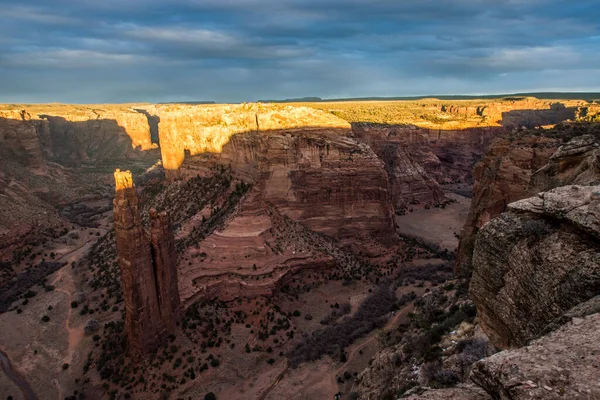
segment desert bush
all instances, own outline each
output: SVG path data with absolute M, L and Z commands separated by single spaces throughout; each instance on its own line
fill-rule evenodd
M 340 317 L 349 314 L 351 310 L 351 305 L 348 303 L 344 303 L 340 306 L 337 302 L 336 305 L 332 305 L 333 309 L 329 314 L 320 321 L 320 323 L 326 325 L 334 322 Z
M 384 325 L 387 319 L 386 314 L 390 312 L 395 300 L 395 296 L 389 283 L 383 283 L 370 296 L 365 299 L 353 316 L 345 318 L 339 323 L 315 332 L 290 352 L 289 357 L 292 365 L 296 366 L 303 362 L 318 359 L 326 354 L 342 359 L 345 355 L 344 348 L 351 344 L 357 339 Z M 340 309 L 344 309 L 343 304 Z
M 459 354 L 459 358 L 461 361 L 461 365 L 470 365 L 483 358 L 487 356 L 488 342 L 487 340 L 483 339 L 468 338 L 460 341 L 456 344 L 455 351 Z
M 435 386 L 444 387 L 451 387 L 457 384 L 460 380 L 457 374 L 451 371 L 445 370 L 440 370 L 435 373 L 433 377 L 433 381 L 435 382 Z

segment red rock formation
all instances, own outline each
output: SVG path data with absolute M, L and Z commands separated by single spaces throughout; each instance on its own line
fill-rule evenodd
M 178 170 L 185 158 L 185 150 L 192 155 L 204 153 L 220 153 L 233 136 L 242 133 L 293 130 L 311 130 L 328 131 L 343 130 L 350 132 L 350 126 L 347 122 L 319 110 L 305 107 L 294 107 L 269 104 L 244 104 L 240 105 L 188 106 L 152 106 L 147 108 L 148 113 L 160 117 L 159 132 L 163 165 L 168 174 L 173 177 L 178 176 Z
M 158 346 L 174 329 L 179 313 L 179 296 L 176 277 L 176 260 L 173 235 L 166 215 L 153 212 L 151 216 L 152 223 L 151 238 L 144 232 L 140 217 L 138 193 L 129 171 L 123 172 L 115 171 L 116 195 L 114 202 L 114 222 L 117 248 L 121 271 L 121 278 L 125 310 L 125 329 L 127 334 L 130 355 L 134 358 L 139 359 Z
M 24 110 L 12 107 L 0 111 L 0 118 L 20 127 L 18 131 L 0 125 L 0 143 L 9 144 L 17 140 L 28 151 L 30 161 L 40 163 L 46 159 L 65 165 L 78 165 L 84 162 L 95 162 L 112 161 L 119 159 L 139 158 L 145 156 L 141 151 L 156 149 L 157 145 L 152 143 L 149 120 L 145 114 L 125 106 L 114 106 L 82 107 L 54 105 L 29 106 Z
M 472 166 L 490 145 L 494 137 L 506 132 L 504 128 L 498 127 L 476 128 L 461 130 L 452 130 L 424 129 L 413 126 L 383 126 L 363 124 L 357 124 L 352 128 L 358 138 L 368 144 L 384 162 L 389 175 L 393 201 L 396 207 L 403 208 L 410 203 L 437 203 L 445 199 L 439 184 L 470 181 Z
M 463 106 L 459 101 L 441 105 L 440 110 L 445 113 L 466 117 L 473 116 L 480 116 L 488 125 L 500 125 L 513 128 L 523 126 L 531 128 L 538 126 L 551 125 L 574 118 L 579 115 L 582 108 L 588 108 L 589 104 L 582 100 L 542 100 L 531 97 L 516 97 L 512 99 L 494 100 L 477 105 L 467 103 Z
M 455 271 L 459 276 L 470 277 L 472 268 L 471 259 L 476 235 L 479 229 L 506 210 L 507 205 L 512 202 L 529 196 L 527 189 L 532 173 L 546 164 L 558 147 L 560 142 L 556 139 L 536 136 L 525 136 L 512 142 L 506 138 L 500 138 L 495 141 L 484 158 L 476 165 L 473 171 L 475 182 L 470 212 L 461 233 Z
M 240 106 L 203 106 L 159 107 L 148 112 L 160 115 L 160 133 L 164 167 L 177 176 L 196 175 L 198 168 L 208 161 L 231 166 L 235 175 L 259 188 L 263 200 L 273 205 L 283 214 L 319 232 L 344 240 L 371 233 L 389 233 L 393 231 L 391 204 L 389 200 L 387 177 L 382 163 L 369 147 L 353 139 L 350 125 L 337 117 L 312 108 L 271 105 L 244 105 Z M 192 155 L 204 154 L 197 157 L 189 157 L 183 162 L 186 149 Z
M 161 317 L 164 323 L 164 329 L 169 332 L 174 331 L 176 320 L 178 319 L 181 306 L 178 288 L 177 273 L 177 256 L 175 248 L 175 242 L 170 220 L 166 212 L 158 212 L 154 209 L 150 209 L 150 220 L 151 228 L 150 232 L 152 261 L 154 267 L 157 290 L 158 290 L 157 296 Z
M 14 161 L 19 161 L 22 165 L 33 168 L 43 168 L 45 164 L 44 156 L 42 152 L 42 144 L 36 128 L 36 124 L 32 122 L 30 117 L 24 110 L 0 111 L 0 144 L 3 157 L 12 157 Z

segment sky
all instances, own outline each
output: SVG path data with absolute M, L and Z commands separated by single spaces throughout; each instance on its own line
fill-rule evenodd
M 600 0 L 185 0 L 0 0 L 0 103 L 40 103 L 45 102 L 94 103 L 197 101 L 236 102 L 316 96 L 324 98 L 445 94 L 490 94 L 535 91 L 600 91 Z

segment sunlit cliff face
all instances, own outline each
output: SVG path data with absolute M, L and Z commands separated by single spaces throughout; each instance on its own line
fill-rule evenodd
M 146 104 L 73 106 L 69 105 L 8 105 L 0 110 L 0 117 L 7 121 L 18 122 L 19 126 L 11 128 L 7 122 L 0 131 L 0 141 L 3 146 L 26 153 L 30 166 L 39 165 L 42 159 L 49 159 L 64 165 L 76 166 L 83 162 L 112 161 L 140 156 L 139 151 L 146 152 L 160 147 L 165 170 L 176 171 L 182 164 L 187 150 L 193 155 L 207 152 L 220 153 L 234 134 L 270 131 L 309 130 L 317 127 L 320 131 L 334 129 L 342 132 L 350 130 L 350 123 L 407 124 L 422 128 L 446 131 L 488 127 L 512 127 L 546 125 L 577 116 L 580 110 L 598 106 L 580 100 L 552 101 L 525 98 L 513 99 L 454 101 L 427 99 L 416 101 L 394 101 L 280 104 L 200 105 L 150 105 Z
M 350 129 L 349 123 L 335 116 L 319 110 L 307 107 L 298 107 L 269 104 L 243 104 L 241 105 L 215 106 L 152 106 L 146 111 L 160 118 L 159 131 L 163 167 L 167 170 L 177 170 L 183 162 L 186 149 L 192 155 L 203 153 L 220 153 L 234 134 L 249 133 L 264 131 L 276 131 L 317 128 L 321 131 L 329 129 Z
M 117 168 L 114 174 L 116 190 L 117 192 L 121 190 L 132 188 L 134 186 L 131 171 L 122 171 Z

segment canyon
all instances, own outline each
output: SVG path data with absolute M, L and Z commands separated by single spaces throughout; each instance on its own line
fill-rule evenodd
M 597 124 L 563 123 L 597 111 L 597 104 L 576 100 L 556 102 L 528 98 L 451 102 L 432 99 L 408 102 L 206 105 L 144 104 L 81 106 L 55 105 L 4 106 L 0 112 L 0 284 L 19 294 L 5 299 L 7 312 L 0 314 L 0 330 L 12 332 L 0 341 L 7 360 L 35 393 L 85 394 L 89 397 L 200 398 L 211 390 L 221 398 L 308 398 L 331 397 L 374 399 L 404 393 L 415 398 L 487 398 L 495 396 L 527 396 L 510 388 L 498 365 L 507 359 L 540 387 L 571 394 L 593 389 L 577 378 L 561 382 L 561 389 L 547 378 L 534 357 L 545 357 L 550 347 L 565 353 L 570 339 L 593 349 L 597 287 L 597 196 L 600 172 Z M 593 376 L 582 360 L 569 365 L 583 376 Z M 5 377 L 0 375 L 1 396 L 13 392 Z M 63 325 L 69 330 L 68 340 L 59 335 Z M 523 346 L 531 346 L 532 355 L 524 354 Z M 452 380 L 454 388 L 438 389 Z

